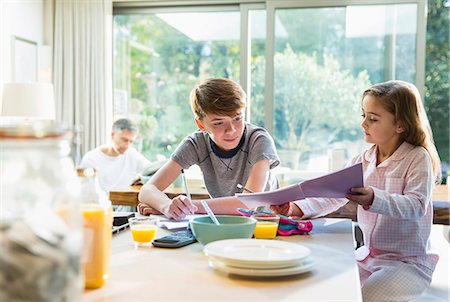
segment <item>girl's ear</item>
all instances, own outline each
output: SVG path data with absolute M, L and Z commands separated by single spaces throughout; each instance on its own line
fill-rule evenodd
M 195 119 L 195 122 L 198 128 L 202 131 L 206 131 L 201 121 L 197 119 Z
M 401 134 L 405 131 L 403 126 L 401 125 L 403 124 L 398 123 L 397 125 L 396 132 L 399 134 Z

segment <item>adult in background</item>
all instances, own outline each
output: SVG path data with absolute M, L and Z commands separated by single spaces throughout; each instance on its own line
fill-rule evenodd
M 135 149 L 132 145 L 136 138 L 138 133 L 138 128 L 130 119 L 117 119 L 113 124 L 111 135 L 111 143 L 100 146 L 87 152 L 82 159 L 80 166 L 82 168 L 95 168 L 97 172 L 100 187 L 108 194 L 111 190 L 127 188 L 135 179 L 137 174 L 143 171 L 150 163 L 144 156 Z M 120 207 L 116 210 L 131 210 L 131 207 Z

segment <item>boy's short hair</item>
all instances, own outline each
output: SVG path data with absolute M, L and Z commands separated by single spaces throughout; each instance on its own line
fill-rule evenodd
M 201 120 L 205 117 L 206 114 L 212 114 L 234 116 L 238 110 L 246 107 L 246 94 L 239 84 L 229 79 L 223 78 L 211 78 L 206 80 L 191 91 L 190 96 L 190 100 L 191 108 L 196 119 Z
M 128 130 L 129 132 L 136 133 L 138 132 L 138 128 L 131 120 L 124 118 L 123 118 L 115 121 L 112 126 L 112 130 L 115 132 L 119 132 L 123 130 Z

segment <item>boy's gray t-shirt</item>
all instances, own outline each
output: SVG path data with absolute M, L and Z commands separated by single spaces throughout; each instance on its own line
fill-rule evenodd
M 240 193 L 243 191 L 237 188 L 237 184 L 245 185 L 249 177 L 251 169 L 255 163 L 261 160 L 269 160 L 270 170 L 279 165 L 279 158 L 276 151 L 273 139 L 265 129 L 247 123 L 243 135 L 244 139 L 239 149 L 235 155 L 229 158 L 219 156 L 213 150 L 209 134 L 205 132 L 197 131 L 188 136 L 181 142 L 172 155 L 171 158 L 186 169 L 195 164 L 199 166 L 203 174 L 206 187 L 210 195 L 214 198 L 228 196 L 234 196 L 235 193 Z M 278 188 L 278 183 L 274 174 L 269 170 L 269 179 L 265 191 L 272 190 Z

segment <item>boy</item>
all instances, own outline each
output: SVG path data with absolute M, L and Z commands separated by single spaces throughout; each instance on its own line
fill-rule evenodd
M 202 169 L 206 187 L 212 198 L 208 202 L 213 212 L 217 214 L 236 214 L 236 208 L 245 207 L 233 194 L 241 191 L 237 188 L 237 184 L 242 184 L 247 188 L 255 192 L 274 189 L 278 187 L 277 180 L 270 170 L 276 167 L 279 163 L 273 140 L 266 130 L 244 122 L 244 113 L 246 105 L 246 94 L 238 84 L 229 79 L 213 78 L 205 81 L 191 91 L 190 98 L 191 107 L 199 130 L 188 136 L 183 140 L 172 155 L 170 160 L 143 186 L 139 194 L 139 210 L 141 214 L 147 215 L 157 211 L 173 219 L 182 219 L 185 215 L 196 212 L 201 213 L 206 213 L 199 201 L 193 201 L 181 194 L 171 200 L 162 192 L 180 175 L 182 169 L 186 169 L 195 164 Z

